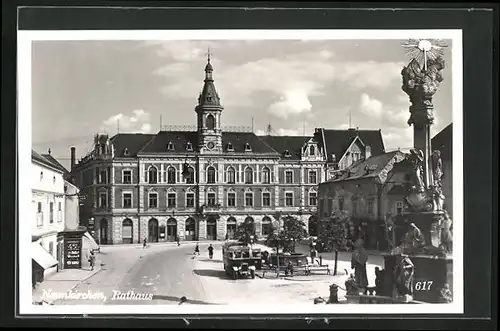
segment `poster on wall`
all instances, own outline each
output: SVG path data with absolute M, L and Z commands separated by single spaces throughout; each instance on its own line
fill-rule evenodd
M 81 238 L 70 238 L 65 240 L 65 256 L 64 263 L 65 269 L 76 269 L 81 268 L 81 251 L 82 245 Z

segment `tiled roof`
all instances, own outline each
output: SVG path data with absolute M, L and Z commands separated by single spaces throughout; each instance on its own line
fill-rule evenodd
M 47 166 L 58 169 L 59 170 L 62 172 L 65 172 L 62 170 L 47 159 L 32 149 L 32 160 L 35 160 Z
M 135 157 L 140 150 L 151 140 L 155 137 L 155 134 L 128 133 L 127 133 L 121 133 L 114 136 L 110 139 L 115 148 L 115 157 Z M 123 154 L 126 148 L 128 152 L 128 155 Z
M 193 131 L 161 131 L 155 135 L 146 143 L 143 146 L 139 151 L 140 154 L 157 153 L 179 153 L 186 154 L 193 153 L 196 151 L 198 140 L 198 136 L 197 132 Z M 188 142 L 191 142 L 192 151 L 188 151 L 186 148 Z M 172 151 L 168 149 L 168 145 L 170 141 L 174 149 Z
M 248 143 L 251 148 L 251 152 L 256 153 L 267 153 L 275 154 L 276 152 L 273 148 L 260 137 L 251 132 L 223 132 L 222 138 L 223 148 L 225 152 L 227 151 L 228 143 L 231 143 L 235 153 L 241 153 L 245 152 L 245 144 Z
M 372 156 L 365 160 L 360 160 L 352 164 L 349 168 L 345 169 L 340 176 L 328 181 L 335 182 L 347 180 L 366 178 L 374 177 L 378 177 L 391 161 L 396 157 L 400 160 L 405 160 L 405 154 L 399 151 L 394 151 L 375 156 Z
M 272 136 L 261 136 L 260 138 L 266 142 L 270 146 L 279 153 L 282 159 L 299 160 L 301 159 L 301 151 L 306 142 L 313 138 L 312 136 Z M 290 156 L 286 156 L 285 151 L 288 151 Z
M 385 153 L 384 144 L 380 130 L 360 130 L 352 129 L 346 130 L 324 129 L 317 129 L 315 134 L 317 140 L 323 143 L 327 154 L 327 158 L 330 163 L 332 160 L 332 154 L 335 154 L 337 162 L 339 161 L 353 141 L 357 135 L 365 145 L 369 145 L 371 148 L 371 155 L 376 156 Z
M 433 137 L 431 141 L 431 145 L 433 150 L 441 150 L 441 156 L 442 160 L 452 160 L 452 143 L 453 139 L 452 134 L 452 122 L 450 124 Z
M 50 154 L 42 154 L 42 156 L 55 166 L 57 168 L 64 172 L 65 175 L 69 175 L 71 173 L 61 164 Z

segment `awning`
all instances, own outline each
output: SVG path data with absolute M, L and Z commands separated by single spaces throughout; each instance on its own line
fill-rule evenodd
M 87 232 L 86 231 L 84 235 L 82 238 L 82 245 L 84 249 L 91 249 L 95 250 L 99 249 L 99 246 L 91 235 Z
M 31 251 L 32 259 L 36 262 L 44 269 L 48 269 L 58 264 L 58 261 L 48 252 L 37 242 L 32 242 L 31 247 Z

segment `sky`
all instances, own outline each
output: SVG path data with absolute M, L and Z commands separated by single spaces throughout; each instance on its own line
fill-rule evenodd
M 224 107 L 221 125 L 254 127 L 255 134 L 265 134 L 268 123 L 273 129 L 273 135 L 312 135 L 315 128 L 343 129 L 352 128 L 381 130 L 386 150 L 405 149 L 412 147 L 412 128 L 407 125 L 409 114 L 409 98 L 401 89 L 401 69 L 411 60 L 401 45 L 404 40 L 218 40 L 152 41 L 80 41 L 34 41 L 32 49 L 32 130 L 33 148 L 40 153 L 47 153 L 49 147 L 53 156 L 69 169 L 70 146 L 76 147 L 77 160 L 91 150 L 93 137 L 98 132 L 113 134 L 128 132 L 157 133 L 161 124 L 195 126 L 196 120 L 195 105 L 203 84 L 208 49 L 210 49 L 215 85 Z M 433 99 L 436 119 L 431 131 L 433 136 L 452 122 L 451 41 L 446 41 L 448 47 L 444 49 L 445 68 L 443 72 L 444 79 Z

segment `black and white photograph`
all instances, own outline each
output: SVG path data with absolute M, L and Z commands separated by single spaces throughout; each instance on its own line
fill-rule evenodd
M 342 314 L 406 313 L 411 314 L 464 313 L 463 234 L 462 34 L 460 30 L 193 30 L 18 31 L 19 104 L 19 174 L 19 199 L 19 278 L 20 312 L 42 314 L 90 314 L 269 313 L 292 314 L 307 311 Z

